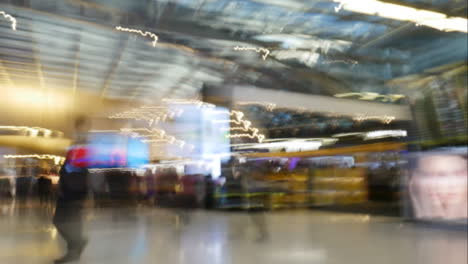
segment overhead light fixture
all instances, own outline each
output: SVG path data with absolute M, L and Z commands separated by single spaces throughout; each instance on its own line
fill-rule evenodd
M 406 137 L 407 135 L 407 131 L 405 130 L 382 130 L 380 131 L 374 131 L 366 133 L 364 137 L 364 140 L 378 139 L 392 137 Z
M 263 42 L 272 43 L 281 43 L 280 45 L 282 49 L 308 49 L 315 52 L 320 50 L 322 54 L 328 54 L 329 51 L 332 50 L 336 52 L 344 52 L 348 50 L 352 47 L 353 43 L 348 41 L 340 40 L 336 40 L 324 39 L 311 36 L 307 35 L 289 34 L 268 34 L 264 35 L 258 35 L 253 37 L 253 39 Z
M 364 140 L 380 139 L 385 138 L 395 137 L 397 138 L 402 137 L 406 137 L 407 135 L 407 131 L 405 130 L 378 130 L 376 131 L 366 132 L 362 132 L 342 133 L 333 135 L 332 137 L 336 138 L 345 137 L 360 137 Z
M 279 60 L 285 60 L 296 59 L 300 62 L 310 67 L 312 67 L 316 65 L 321 57 L 319 53 L 307 51 L 289 50 L 280 50 L 272 52 L 272 56 Z
M 407 21 L 415 23 L 418 26 L 426 26 L 443 31 L 456 31 L 468 33 L 468 23 L 467 19 L 460 17 L 449 17 L 445 14 L 432 11 L 424 10 L 396 4 L 387 3 L 375 0 L 334 0 L 334 2 L 340 3 L 340 7 L 345 10 L 364 14 L 373 15 L 385 18 L 403 21 Z
M 283 150 L 287 152 L 294 152 L 303 151 L 318 150 L 322 146 L 322 142 L 317 141 L 293 140 L 288 141 L 267 143 L 252 144 L 239 147 L 235 148 L 238 150 L 249 149 L 267 149 L 270 151 L 278 151 Z
M 342 133 L 333 135 L 332 137 L 337 138 L 344 137 L 357 136 L 361 136 L 366 133 L 358 132 L 354 132 L 352 133 Z
M 321 147 L 335 144 L 339 140 L 332 138 L 285 138 L 281 139 L 267 139 L 263 142 L 258 144 L 254 143 L 240 144 L 230 145 L 237 150 L 254 149 L 267 149 L 270 151 L 279 151 L 283 150 L 287 152 L 310 151 L 317 150 Z
M 335 94 L 334 97 L 343 98 L 356 97 L 360 100 L 373 101 L 378 100 L 378 99 L 384 102 L 395 102 L 403 98 L 405 98 L 405 95 L 399 94 L 382 94 L 370 92 L 354 92 L 350 93 L 345 93 Z

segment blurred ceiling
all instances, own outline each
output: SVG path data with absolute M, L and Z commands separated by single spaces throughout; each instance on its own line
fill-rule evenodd
M 16 18 L 16 30 L 12 30 L 10 22 L 0 16 L 0 84 L 4 87 L 31 87 L 39 89 L 56 89 L 74 94 L 78 91 L 89 92 L 102 98 L 151 103 L 165 97 L 187 98 L 196 96 L 204 84 L 242 84 L 314 94 L 329 95 L 354 92 L 392 93 L 384 83 L 392 79 L 421 72 L 425 69 L 459 61 L 466 61 L 466 32 L 446 32 L 412 22 L 349 11 L 340 6 L 343 0 L 240 0 L 236 1 L 218 0 L 156 0 L 138 1 L 116 0 L 1 0 L 0 9 Z M 389 2 L 466 18 L 467 0 L 406 0 Z M 158 43 L 153 48 L 151 38 L 132 33 L 115 30 L 117 26 L 152 32 L 158 36 Z M 264 61 L 262 52 L 248 50 L 235 50 L 234 47 L 268 48 L 269 53 Z

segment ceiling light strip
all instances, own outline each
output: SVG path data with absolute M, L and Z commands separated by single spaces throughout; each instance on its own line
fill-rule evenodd
M 338 6 L 345 10 L 364 14 L 377 16 L 390 19 L 413 22 L 417 25 L 424 25 L 442 31 L 455 31 L 468 33 L 468 23 L 467 19 L 459 17 L 449 17 L 445 14 L 437 12 L 414 8 L 396 4 L 387 3 L 375 0 L 332 0 L 335 2 L 340 3 Z M 339 11 L 337 7 L 334 11 Z

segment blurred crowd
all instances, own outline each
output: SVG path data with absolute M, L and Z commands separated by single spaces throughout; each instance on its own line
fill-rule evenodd
M 102 169 L 90 170 L 88 175 L 90 200 L 99 208 L 116 206 L 120 207 L 129 206 L 148 205 L 164 207 L 209 208 L 214 208 L 214 192 L 215 184 L 210 176 L 198 175 L 181 175 L 177 173 L 175 167 L 169 167 L 162 168 L 147 168 L 143 170 L 119 169 Z M 54 204 L 58 194 L 59 166 L 49 168 L 37 166 L 21 167 L 16 169 L 4 169 L 0 181 L 0 193 L 2 206 L 14 206 L 18 208 L 37 205 L 49 206 Z

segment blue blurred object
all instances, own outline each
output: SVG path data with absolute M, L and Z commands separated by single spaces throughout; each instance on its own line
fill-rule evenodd
M 88 146 L 89 152 L 88 156 L 89 164 L 89 168 L 119 168 L 123 167 L 136 168 L 140 167 L 149 162 L 149 153 L 147 144 L 136 138 L 133 138 L 129 136 L 112 133 L 93 133 L 89 136 L 90 142 Z
M 149 152 L 148 145 L 140 140 L 135 138 L 130 137 L 129 139 L 128 137 L 127 150 L 127 167 L 134 168 L 139 168 L 143 166 L 144 165 L 149 163 Z

